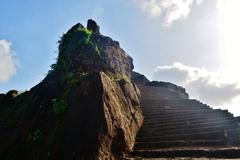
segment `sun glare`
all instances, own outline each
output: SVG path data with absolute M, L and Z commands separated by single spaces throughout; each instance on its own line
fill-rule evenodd
M 219 10 L 219 21 L 220 41 L 220 46 L 222 53 L 221 57 L 222 57 L 222 66 L 228 75 L 232 77 L 232 76 L 236 76 L 237 71 L 240 67 L 240 15 L 240 0 L 219 0 L 217 7 Z M 240 80 L 240 76 L 234 78 L 238 78 L 238 80 Z

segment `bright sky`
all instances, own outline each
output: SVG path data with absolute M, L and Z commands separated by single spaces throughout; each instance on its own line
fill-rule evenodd
M 10 0 L 1 2 L 0 9 L 0 93 L 5 92 L 11 89 L 24 90 L 28 90 L 43 79 L 57 55 L 57 42 L 60 36 L 65 32 L 73 25 L 79 22 L 86 25 L 87 19 L 92 18 L 96 20 L 100 26 L 102 34 L 107 35 L 120 42 L 121 46 L 128 54 L 134 58 L 135 70 L 144 74 L 150 79 L 155 80 L 169 81 L 185 87 L 190 94 L 192 98 L 197 98 L 206 103 L 228 109 L 236 115 L 240 115 L 240 74 L 238 74 L 240 54 L 240 18 L 240 0 L 129 0 L 90 0 L 86 1 L 80 0 L 53 0 L 49 1 L 45 0 L 39 1 L 25 0 L 24 2 L 17 0 Z

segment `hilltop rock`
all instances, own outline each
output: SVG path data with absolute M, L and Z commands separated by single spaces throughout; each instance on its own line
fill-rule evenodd
M 104 36 L 99 34 L 96 28 L 99 28 L 95 21 L 89 20 L 88 25 L 89 30 L 85 28 L 80 24 L 74 25 L 67 33 L 63 35 L 62 39 L 59 42 L 59 56 L 58 61 L 56 65 L 59 66 L 67 66 L 69 70 L 75 73 L 83 73 L 85 72 L 90 73 L 102 71 L 111 76 L 118 78 L 124 78 L 125 76 L 130 77 L 131 72 L 134 67 L 132 58 L 128 55 L 125 52 L 119 45 L 119 42 L 114 41 L 109 37 Z
M 146 84 L 150 82 L 145 76 L 137 72 L 132 71 L 131 74 L 131 78 L 134 83 L 141 84 Z
M 136 86 L 131 80 L 131 72 L 133 68 L 132 58 L 125 53 L 120 47 L 118 42 L 114 41 L 110 38 L 100 34 L 98 25 L 93 21 L 89 19 L 87 29 L 78 23 L 71 28 L 59 41 L 59 55 L 56 63 L 51 66 L 52 68 L 42 82 L 37 85 L 30 90 L 14 97 L 12 103 L 0 110 L 0 115 L 5 115 L 0 118 L 0 159 L 6 160 L 11 159 L 40 160 L 54 159 L 58 160 L 99 159 L 123 159 L 124 155 L 132 150 L 137 132 L 143 121 L 142 113 L 139 107 L 140 92 Z M 5 96 L 1 94 L 0 99 Z
M 96 34 L 100 34 L 100 28 L 97 24 L 96 22 L 91 19 L 89 19 L 87 25 L 87 29 L 92 31 L 92 32 Z
M 146 83 L 147 86 L 162 87 L 172 90 L 176 91 L 180 94 L 182 98 L 188 99 L 189 97 L 188 92 L 187 94 L 185 89 L 186 88 L 184 88 L 180 86 L 178 86 L 169 82 L 165 82 L 159 81 L 161 82 L 157 81 L 153 81 Z

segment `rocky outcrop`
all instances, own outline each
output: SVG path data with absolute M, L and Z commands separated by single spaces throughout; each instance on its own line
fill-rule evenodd
M 97 24 L 96 22 L 91 19 L 89 19 L 87 25 L 87 29 L 91 31 L 96 34 L 100 34 L 100 28 Z
M 161 82 L 157 81 L 152 81 L 145 84 L 148 86 L 159 87 L 163 87 L 171 90 L 176 91 L 181 95 L 182 95 L 182 98 L 188 99 L 189 97 L 188 92 L 187 94 L 185 89 L 186 88 L 184 88 L 180 86 L 178 86 L 169 82 L 165 82 L 159 81 Z
M 150 82 L 145 76 L 137 72 L 132 71 L 131 74 L 131 79 L 134 83 L 141 84 L 146 84 Z
M 124 50 L 119 47 L 119 42 L 113 40 L 109 37 L 104 36 L 100 34 L 99 27 L 93 20 L 88 20 L 88 26 L 89 30 L 85 28 L 80 24 L 77 24 L 70 29 L 67 33 L 63 35 L 62 39 L 59 42 L 59 59 L 57 65 L 60 66 L 68 66 L 70 71 L 77 73 L 81 73 L 85 72 L 89 73 L 102 71 L 109 75 L 114 76 L 112 77 L 119 78 L 130 77 L 131 72 L 134 67 L 132 58 L 126 54 Z
M 142 116 L 141 112 L 139 108 L 139 92 L 137 88 L 134 84 L 130 82 L 120 81 L 117 83 L 112 81 L 108 76 L 101 72 L 101 76 L 103 87 L 103 102 L 104 116 L 105 126 L 103 134 L 101 134 L 100 152 L 99 156 L 102 159 L 112 159 L 114 155 L 116 159 L 121 155 L 123 157 L 122 153 L 126 153 L 132 150 L 135 142 L 135 137 L 139 128 L 142 123 Z
M 94 21 L 89 20 L 87 29 L 80 24 L 75 24 L 62 38 L 59 42 L 59 56 L 56 64 L 53 65 L 46 78 L 40 83 L 27 92 L 12 97 L 10 103 L 5 107 L 0 107 L 0 114 L 5 116 L 0 117 L 0 159 L 16 159 L 37 160 L 54 159 L 59 160 L 98 159 L 123 159 L 124 155 L 132 150 L 137 132 L 143 121 L 143 117 L 139 105 L 140 92 L 136 86 L 130 79 L 131 72 L 133 68 L 132 59 L 120 48 L 119 43 L 111 39 L 100 34 L 99 27 Z M 0 102 L 4 95 L 0 95 Z

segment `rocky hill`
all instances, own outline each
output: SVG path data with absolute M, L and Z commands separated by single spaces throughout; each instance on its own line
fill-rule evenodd
M 46 160 L 51 159 L 55 160 L 102 159 L 122 159 L 123 156 L 132 150 L 137 132 L 143 121 L 142 113 L 139 107 L 140 103 L 140 93 L 137 87 L 131 80 L 131 72 L 133 68 L 132 58 L 121 49 L 118 42 L 108 37 L 104 36 L 100 33 L 100 28 L 93 20 L 89 20 L 86 28 L 79 23 L 73 26 L 59 41 L 59 54 L 56 64 L 53 64 L 47 76 L 37 85 L 28 91 L 20 94 L 16 91 L 10 91 L 6 94 L 0 94 L 0 160 L 15 160 L 19 159 L 30 160 Z
M 120 46 L 119 42 L 113 40 L 101 34 L 99 27 L 94 20 L 89 20 L 86 28 L 78 23 L 65 33 L 59 41 L 59 54 L 56 63 L 52 65 L 46 77 L 38 84 L 28 91 L 22 93 L 12 90 L 5 94 L 0 94 L 0 160 L 97 160 L 111 160 L 157 158 L 172 158 L 181 159 L 185 157 L 236 158 L 240 158 L 240 119 L 235 117 L 226 110 L 216 110 L 196 100 L 190 99 L 184 88 L 168 82 L 149 81 L 145 76 L 133 71 L 133 60 Z

